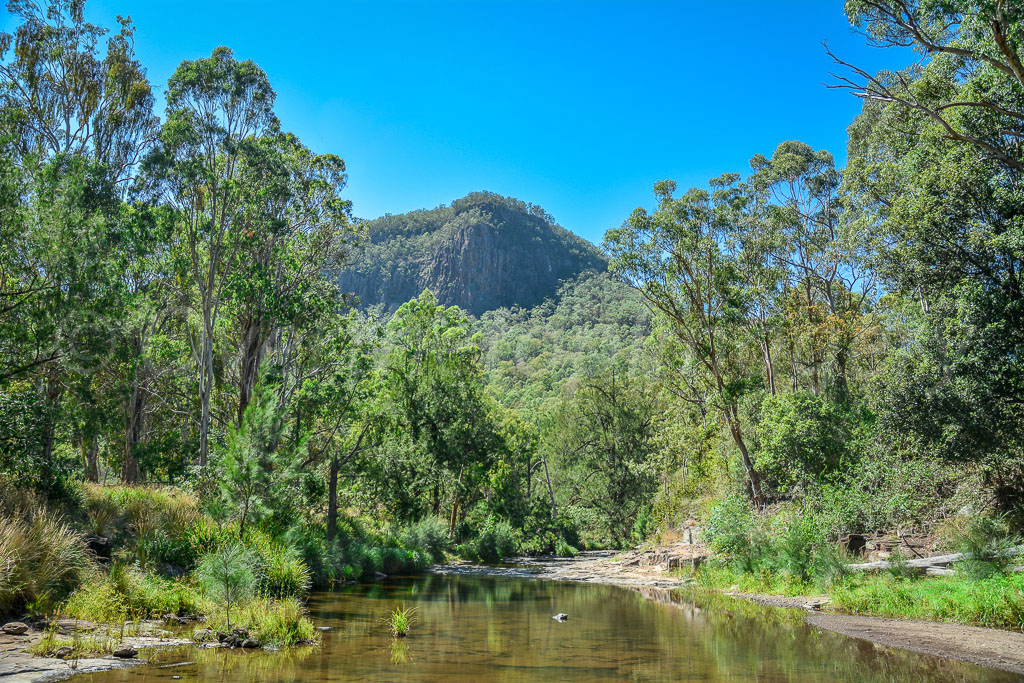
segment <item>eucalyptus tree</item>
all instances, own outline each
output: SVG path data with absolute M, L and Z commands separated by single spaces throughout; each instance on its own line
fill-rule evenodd
M 862 264 L 858 236 L 841 219 L 839 196 L 840 176 L 830 153 L 797 141 L 780 143 L 770 158 L 757 154 L 751 161 L 752 174 L 749 183 L 758 198 L 758 233 L 746 236 L 746 252 L 770 235 L 773 245 L 758 249 L 753 262 L 761 265 L 746 270 L 763 276 L 747 280 L 757 286 L 766 276 L 773 287 L 780 281 L 790 301 L 797 304 L 800 319 L 790 321 L 797 325 L 798 337 L 807 340 L 812 391 L 817 394 L 822 390 L 822 365 L 827 347 L 831 347 L 834 370 L 833 386 L 838 397 L 848 395 L 850 355 L 861 328 L 861 319 L 874 291 L 873 273 Z M 794 372 L 794 391 L 797 382 Z
M 336 311 L 344 306 L 334 287 L 324 282 L 324 274 L 341 266 L 358 231 L 350 219 L 350 203 L 339 196 L 346 182 L 344 161 L 333 154 L 314 155 L 292 134 L 274 133 L 250 140 L 239 169 L 241 210 L 236 222 L 239 257 L 237 265 L 229 274 L 225 290 L 238 341 L 236 426 L 240 424 L 269 346 L 288 347 L 292 336 L 300 334 L 302 326 L 323 319 L 317 312 L 326 307 Z M 282 364 L 287 363 L 288 348 L 277 355 Z
M 174 209 L 177 216 L 175 256 L 178 281 L 182 283 L 183 302 L 197 301 L 198 330 L 189 336 L 197 369 L 200 414 L 198 463 L 204 467 L 208 462 L 212 394 L 214 387 L 214 338 L 224 302 L 226 285 L 236 267 L 243 240 L 247 211 L 243 172 L 247 161 L 259 153 L 258 139 L 278 131 L 278 121 L 273 111 L 275 95 L 264 72 L 253 61 L 236 61 L 230 48 L 217 47 L 209 58 L 182 62 L 168 83 L 166 120 L 159 133 L 157 145 L 146 161 L 146 188 L 154 200 Z
M 959 459 L 995 459 L 992 471 L 1000 490 L 1019 493 L 1024 470 L 1020 465 L 1024 376 L 1019 360 L 1024 352 L 1024 204 L 1024 69 L 1022 65 L 1024 7 L 1009 0 L 929 2 L 922 0 L 851 0 L 846 7 L 850 19 L 876 46 L 913 48 L 921 57 L 904 68 L 874 74 L 836 58 L 845 69 L 835 84 L 862 98 L 864 110 L 851 127 L 850 161 L 844 176 L 846 200 L 865 234 L 877 233 L 875 263 L 891 292 L 920 302 L 919 326 L 905 335 L 903 346 L 893 355 L 880 386 L 882 429 L 894 443 L 910 442 Z
M 109 30 L 84 21 L 84 0 L 11 0 L 7 8 L 20 22 L 14 33 L 0 33 L 0 83 L 0 108 L 20 112 L 18 127 L 21 154 L 39 161 L 61 154 L 84 155 L 105 168 L 112 182 L 125 189 L 134 169 L 156 133 L 157 122 L 153 114 L 154 99 L 146 74 L 134 53 L 134 26 L 129 18 L 118 17 L 119 31 L 108 38 L 105 53 L 100 52 L 100 43 Z
M 710 181 L 710 191 L 695 187 L 679 198 L 673 197 L 676 187 L 674 181 L 661 181 L 653 186 L 659 207 L 652 213 L 638 207 L 620 228 L 608 231 L 604 244 L 611 257 L 611 269 L 640 292 L 649 306 L 665 318 L 680 344 L 698 362 L 700 371 L 707 373 L 712 383 L 714 404 L 729 430 L 746 473 L 750 496 L 757 505 L 763 504 L 760 482 L 744 433 L 739 402 L 748 385 L 747 350 L 739 333 L 746 314 L 736 253 L 730 235 L 741 220 L 746 198 L 738 185 L 737 174 L 726 174 Z

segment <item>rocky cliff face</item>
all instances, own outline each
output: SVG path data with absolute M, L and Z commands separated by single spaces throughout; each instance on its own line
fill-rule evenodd
M 556 225 L 543 210 L 517 200 L 488 193 L 474 193 L 443 208 L 385 217 L 367 223 L 370 241 L 353 266 L 336 274 L 340 290 L 355 293 L 365 305 L 384 304 L 390 311 L 429 288 L 444 305 L 456 305 L 475 315 L 501 307 L 531 307 L 556 294 L 559 283 L 588 270 L 604 271 L 608 266 L 602 254 L 591 244 Z

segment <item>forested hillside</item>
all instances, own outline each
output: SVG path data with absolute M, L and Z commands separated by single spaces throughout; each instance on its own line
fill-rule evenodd
M 559 226 L 541 207 L 488 192 L 475 192 L 444 206 L 397 215 L 389 215 L 361 224 L 370 239 L 355 255 L 353 264 L 337 274 L 338 288 L 355 294 L 366 305 L 382 304 L 389 312 L 429 288 L 443 305 L 456 305 L 475 316 L 500 307 L 531 307 L 554 295 L 561 281 L 573 278 L 587 270 L 605 271 L 607 260 L 594 246 Z

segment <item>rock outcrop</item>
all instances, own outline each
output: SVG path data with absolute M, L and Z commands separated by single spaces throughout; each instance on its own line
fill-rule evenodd
M 381 304 L 390 311 L 429 288 L 443 305 L 456 305 L 475 315 L 502 307 L 532 307 L 556 295 L 559 284 L 589 270 L 606 271 L 607 261 L 595 246 L 559 226 L 541 208 L 491 193 L 473 193 L 447 207 L 387 216 L 365 223 L 370 240 L 351 266 L 335 274 L 340 290 L 357 295 L 365 306 Z

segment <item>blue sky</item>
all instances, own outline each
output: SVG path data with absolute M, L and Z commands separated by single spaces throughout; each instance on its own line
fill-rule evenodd
M 277 109 L 283 124 L 316 151 L 337 153 L 347 161 L 355 215 L 368 218 L 446 203 L 473 190 L 487 189 L 541 205 L 566 227 L 599 244 L 605 229 L 619 225 L 635 206 L 652 204 L 651 184 L 670 177 L 685 188 L 726 171 L 746 172 L 753 153 L 769 154 L 780 141 L 796 138 L 845 158 L 845 129 L 860 106 L 850 95 L 823 87 L 833 66 L 820 44 L 825 38 L 838 54 L 873 69 L 890 64 L 898 55 L 868 48 L 846 23 L 841 0 L 622 2 L 426 2 L 218 2 L 214 0 L 89 0 L 87 14 L 91 21 L 112 26 L 115 14 L 130 14 L 138 28 L 136 49 L 160 91 L 180 60 L 207 56 L 217 44 L 232 47 L 238 58 L 255 60 L 267 73 L 278 95 Z

